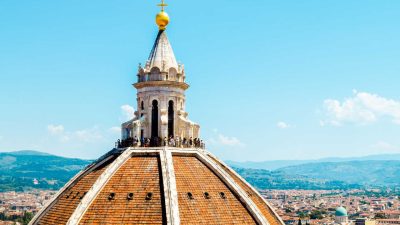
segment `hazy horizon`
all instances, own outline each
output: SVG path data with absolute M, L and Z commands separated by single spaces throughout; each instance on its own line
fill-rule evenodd
M 350 161 L 354 159 L 360 160 L 359 159 L 374 157 L 395 156 L 400 156 L 400 153 L 394 153 L 392 154 L 384 154 L 362 155 L 358 156 L 342 157 L 330 157 L 318 158 L 296 159 L 281 159 L 271 160 L 251 161 L 229 160 L 227 160 L 227 162 L 248 163 L 259 163 L 269 162 L 290 161 L 311 161 L 336 160 L 341 159 L 346 161 L 348 160 Z M 85 160 L 95 160 L 98 158 L 92 158 L 74 157 L 70 157 L 61 155 L 57 155 L 52 153 L 33 149 L 29 150 L 25 149 L 24 150 L 6 151 L 0 151 L 0 153 L 12 153 L 27 152 L 40 153 L 69 158 L 75 158 Z M 392 159 L 395 161 L 400 161 L 397 159 Z M 107 152 L 103 153 L 106 154 Z M 369 159 L 365 160 L 368 161 Z

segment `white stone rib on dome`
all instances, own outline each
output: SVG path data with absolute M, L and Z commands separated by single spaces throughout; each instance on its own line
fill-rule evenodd
M 165 31 L 159 31 L 155 42 L 146 65 L 146 69 L 150 71 L 152 68 L 156 68 L 160 69 L 160 71 L 164 72 L 168 72 L 170 68 L 174 68 L 177 71 L 179 71 L 179 67 L 172 48 Z

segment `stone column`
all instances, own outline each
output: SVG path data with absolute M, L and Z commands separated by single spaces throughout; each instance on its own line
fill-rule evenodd
M 161 138 L 167 137 L 168 139 L 168 109 L 164 108 L 160 110 L 161 118 L 160 116 L 161 120 L 160 128 L 161 130 Z

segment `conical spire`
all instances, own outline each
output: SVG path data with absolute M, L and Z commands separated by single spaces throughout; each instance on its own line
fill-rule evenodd
M 178 72 L 178 64 L 176 60 L 175 56 L 165 31 L 164 30 L 160 30 L 155 41 L 154 45 L 152 49 L 146 65 L 147 69 L 151 70 L 155 67 L 159 68 L 161 72 L 166 72 L 171 68 L 175 68 Z

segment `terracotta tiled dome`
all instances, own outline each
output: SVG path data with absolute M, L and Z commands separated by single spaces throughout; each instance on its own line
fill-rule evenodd
M 284 223 L 257 191 L 229 167 L 205 150 L 193 148 L 184 149 L 180 148 L 158 147 L 160 148 L 137 148 L 115 149 L 102 157 L 73 178 L 54 198 L 51 202 L 38 213 L 31 223 L 44 225 L 65 224 L 242 224 L 264 224 L 279 225 Z

